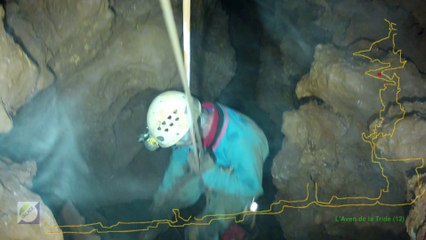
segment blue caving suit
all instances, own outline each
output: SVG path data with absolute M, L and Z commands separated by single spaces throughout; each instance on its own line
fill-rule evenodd
M 169 164 L 161 185 L 153 201 L 166 198 L 168 203 L 158 202 L 160 209 L 181 208 L 187 207 L 195 203 L 207 188 L 209 192 L 208 200 L 202 216 L 212 214 L 236 213 L 244 210 L 254 197 L 258 197 L 263 193 L 262 182 L 263 164 L 269 152 L 267 139 L 262 130 L 248 117 L 232 109 L 215 103 L 213 109 L 202 108 L 205 110 L 221 112 L 219 125 L 217 129 L 218 134 L 213 146 L 209 150 L 214 155 L 215 165 L 198 175 L 189 172 L 188 157 L 193 153 L 190 153 L 191 147 L 174 147 Z M 198 228 L 199 235 L 197 239 L 219 239 L 219 235 L 228 227 L 230 221 L 214 221 L 208 226 L 189 226 Z

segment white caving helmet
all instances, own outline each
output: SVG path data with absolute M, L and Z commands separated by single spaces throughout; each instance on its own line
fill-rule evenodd
M 187 104 L 186 96 L 184 93 L 177 91 L 167 91 L 158 95 L 151 103 L 148 109 L 147 118 L 147 123 L 149 132 L 157 141 L 160 147 L 167 148 L 177 143 L 190 129 L 192 122 L 189 112 L 189 107 Z M 196 98 L 192 97 L 189 101 L 192 104 L 194 113 L 192 115 L 195 120 L 198 118 L 201 112 L 201 104 Z

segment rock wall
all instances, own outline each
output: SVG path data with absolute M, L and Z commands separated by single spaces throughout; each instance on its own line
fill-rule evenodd
M 402 223 L 364 222 L 341 222 L 338 217 L 405 216 L 403 209 L 392 204 L 411 202 L 405 198 L 407 178 L 415 174 L 414 169 L 421 166 L 421 161 L 412 158 L 425 158 L 423 143 L 425 123 L 421 113 L 414 106 L 420 109 L 421 102 L 415 100 L 426 96 L 424 81 L 414 64 L 408 63 L 403 70 L 398 71 L 401 81 L 401 91 L 388 87 L 387 91 L 380 91 L 384 83 L 363 74 L 372 67 L 370 62 L 354 58 L 344 51 L 329 45 L 317 45 L 310 72 L 301 79 L 295 88 L 298 98 L 313 97 L 319 100 L 306 103 L 297 110 L 284 112 L 282 130 L 286 138 L 281 150 L 275 158 L 272 173 L 278 191 L 277 198 L 287 200 L 304 199 L 308 193 L 310 197 L 294 209 L 289 209 L 279 216 L 286 238 L 291 239 L 332 239 L 374 239 L 378 238 L 397 239 L 404 237 L 405 227 Z M 390 136 L 379 137 L 373 146 L 366 135 L 379 132 L 394 134 Z M 379 92 L 382 92 L 382 101 L 386 107 L 381 116 L 384 120 L 382 125 L 378 128 L 379 113 L 383 107 L 379 99 Z M 408 157 L 407 161 L 385 161 L 382 159 L 400 159 Z M 400 105 L 407 113 L 400 121 L 401 116 Z M 388 60 L 395 56 L 390 53 L 383 58 Z M 406 102 L 399 105 L 395 97 Z M 309 204 L 315 206 L 302 207 Z M 340 207 L 332 206 L 347 205 Z
M 59 207 L 64 199 L 72 200 L 76 205 L 99 206 L 150 198 L 160 182 L 168 160 L 168 150 L 152 153 L 148 152 L 137 142 L 138 136 L 146 127 L 146 112 L 150 101 L 161 91 L 168 89 L 181 89 L 173 54 L 165 27 L 159 2 L 154 0 L 144 1 L 56 1 L 52 0 L 18 1 L 11 0 L 6 3 L 6 16 L 8 28 L 25 48 L 26 52 L 49 80 L 54 82 L 51 87 L 40 94 L 15 117 L 15 121 L 21 123 L 11 133 L 0 137 L 2 143 L 0 150 L 20 162 L 35 156 L 40 168 L 40 175 L 36 176 L 34 187 L 46 195 L 53 205 Z M 211 17 L 213 29 L 203 38 L 194 41 L 205 41 L 206 49 L 201 56 L 205 64 L 199 66 L 202 72 L 208 72 L 202 86 L 209 90 L 210 95 L 206 98 L 214 98 L 226 85 L 233 73 L 235 61 L 226 33 L 226 13 L 220 11 Z M 179 32 L 181 32 L 181 3 L 172 1 Z M 55 180 L 54 172 L 60 172 L 62 176 L 60 181 Z M 36 144 L 28 139 L 37 139 Z
M 398 36 L 395 43 L 404 50 L 404 54 L 423 75 L 426 71 L 424 52 L 426 52 L 425 13 L 424 15 L 426 1 L 397 1 L 393 0 L 381 1 L 367 1 L 347 0 L 335 2 L 331 1 L 315 0 L 291 1 L 273 1 L 265 0 L 258 8 L 258 13 L 262 20 L 263 34 L 260 75 L 258 83 L 258 101 L 263 109 L 269 113 L 274 122 L 281 122 L 281 113 L 283 109 L 289 109 L 286 103 L 292 102 L 297 105 L 296 99 L 292 97 L 295 84 L 300 78 L 308 72 L 314 55 L 315 47 L 319 44 L 330 43 L 350 51 L 354 51 L 386 34 L 384 18 L 394 22 L 398 25 Z M 390 47 L 390 43 L 381 47 L 382 50 Z
M 310 198 L 303 203 L 315 206 L 287 209 L 279 217 L 286 239 L 343 239 L 407 238 L 403 224 L 362 223 L 337 223 L 335 216 L 405 215 L 401 208 L 371 207 L 326 208 L 321 202 L 327 202 L 334 196 L 376 196 L 387 183 L 381 172 L 383 167 L 390 184 L 390 194 L 384 194 L 382 200 L 390 202 L 407 202 L 414 198 L 405 198 L 407 178 L 415 177 L 415 169 L 420 164 L 417 160 L 378 164 L 371 161 L 371 147 L 361 138 L 363 132 L 372 133 L 380 122 L 379 113 L 382 108 L 378 95 L 383 84 L 365 76 L 365 70 L 379 66 L 357 59 L 351 54 L 357 50 L 368 48 L 372 42 L 387 34 L 387 19 L 397 24 L 396 46 L 403 51 L 404 57 L 410 60 L 398 74 L 401 78 L 401 89 L 398 96 L 407 115 L 398 125 L 392 138 L 380 138 L 375 145 L 379 157 L 394 159 L 416 157 L 424 158 L 424 151 L 421 145 L 424 119 L 420 110 L 414 110 L 415 106 L 419 108 L 426 94 L 425 75 L 425 40 L 424 1 L 401 2 L 397 1 L 334 1 L 308 0 L 304 1 L 265 1 L 259 9 L 264 25 L 261 74 L 258 86 L 266 90 L 259 93 L 259 104 L 275 122 L 282 122 L 282 131 L 285 137 L 281 150 L 274 159 L 272 170 L 275 185 L 278 189 L 277 199 L 295 200 L 306 198 L 306 184 L 309 183 Z M 396 87 L 389 86 L 383 96 L 387 114 L 381 130 L 388 133 L 393 129 L 393 123 L 402 115 L 395 101 Z M 395 57 L 391 52 L 392 42 L 388 41 L 375 47 L 373 55 L 386 61 Z M 284 103 L 293 100 L 295 104 L 302 104 L 298 110 L 287 112 L 277 117 L 277 110 L 286 108 Z M 421 225 L 418 218 L 410 223 L 411 228 L 421 236 Z M 422 216 L 421 200 L 414 208 L 418 216 Z M 318 187 L 318 200 L 314 196 L 316 183 Z M 294 89 L 295 95 L 287 94 L 288 89 Z M 336 204 L 346 202 L 333 199 Z
M 414 203 L 410 205 L 411 209 L 406 220 L 406 224 L 407 232 L 411 239 L 420 240 L 426 238 L 426 189 L 424 185 L 425 179 L 424 166 L 418 169 L 415 168 L 425 164 L 426 156 L 426 151 L 424 147 L 426 140 L 426 104 L 424 100 L 416 98 L 401 99 L 402 108 L 406 111 L 404 118 L 396 126 L 390 122 L 383 123 L 383 131 L 392 133 L 392 138 L 381 138 L 377 143 L 377 150 L 385 158 L 399 159 L 401 161 L 405 161 L 405 165 L 411 166 L 410 170 L 405 179 L 406 185 L 407 197 L 406 201 Z M 385 115 L 385 119 L 400 119 L 400 106 L 395 104 L 390 106 Z
M 32 185 L 32 179 L 37 170 L 35 161 L 26 162 L 22 164 L 18 164 L 6 159 L 0 159 L 0 235 L 3 240 L 30 240 L 35 239 L 58 240 L 63 240 L 62 231 L 57 227 L 57 223 L 51 211 L 43 202 L 39 195 L 34 193 L 29 190 Z M 40 211 L 36 214 L 39 214 L 40 220 L 39 224 L 19 224 L 18 221 L 17 202 L 40 202 Z
M 7 1 L 6 7 L 7 17 L 7 22 L 16 36 L 26 48 L 28 53 L 37 63 L 46 75 L 54 74 L 59 79 L 63 79 L 75 72 L 95 57 L 99 50 L 103 49 L 104 45 L 102 44 L 110 34 L 110 30 L 113 17 L 113 13 L 109 8 L 108 1 L 103 0 L 89 1 L 62 1 L 42 0 L 30 1 Z
M 8 143 L 7 151 L 23 160 L 36 155 L 41 174 L 37 176 L 35 186 L 53 199 L 69 199 L 78 203 L 102 205 L 123 200 L 128 201 L 140 198 L 149 198 L 161 179 L 162 166 L 167 159 L 167 150 L 162 154 L 147 154 L 137 140 L 138 134 L 144 129 L 146 108 L 156 93 L 167 88 L 178 88 L 179 84 L 174 59 L 165 28 L 159 4 L 153 0 L 151 5 L 120 1 L 116 2 L 100 1 L 59 1 L 40 0 L 36 1 L 12 1 L 7 3 L 7 17 L 9 26 L 27 48 L 29 53 L 38 61 L 39 65 L 51 70 L 56 79 L 52 88 L 42 94 L 15 118 L 22 124 L 10 134 L 6 136 L 4 141 Z M 51 173 L 61 165 L 65 167 L 61 181 L 54 181 L 55 177 Z M 38 138 L 40 144 L 33 144 L 27 140 L 34 137 Z M 124 14 L 130 9 L 134 9 L 134 15 Z M 152 174 L 152 167 L 161 173 Z M 154 156 L 164 160 L 153 161 Z M 27 119 L 34 119 L 30 124 L 26 123 Z M 45 109 L 44 113 L 37 110 Z
M 193 92 L 200 94 L 205 100 L 212 101 L 219 96 L 221 92 L 228 84 L 235 75 L 236 67 L 236 61 L 235 52 L 231 44 L 228 24 L 229 18 L 225 11 L 223 9 L 220 1 L 210 1 L 210 8 L 206 8 L 206 14 L 199 19 L 193 19 L 195 25 L 203 23 L 205 25 L 201 28 L 195 28 L 193 31 L 195 36 L 199 36 L 193 40 L 200 42 L 200 48 L 196 48 L 199 52 L 200 60 L 194 58 L 193 68 L 198 77 L 199 85 L 199 89 Z M 197 33 L 198 30 L 202 30 L 202 34 Z M 197 46 L 197 42 L 193 45 Z
M 11 132 L 0 136 L 0 151 L 19 161 L 35 159 L 40 170 L 33 183 L 52 205 L 60 208 L 66 198 L 78 206 L 95 207 L 150 198 L 160 182 L 169 152 L 149 153 L 135 140 L 145 127 L 145 114 L 149 103 L 156 94 L 166 89 L 181 88 L 158 1 L 109 0 L 79 1 L 33 0 L 7 0 L 6 5 L 6 24 L 0 28 L 0 98 L 0 132 Z M 375 196 L 390 183 L 390 194 L 384 194 L 382 200 L 390 202 L 405 202 L 406 178 L 411 176 L 418 161 L 380 165 L 371 161 L 369 145 L 362 141 L 361 133 L 375 130 L 381 106 L 377 94 L 382 84 L 363 75 L 368 63 L 352 58 L 352 51 L 366 47 L 385 33 L 384 15 L 398 24 L 398 45 L 410 61 L 399 74 L 404 81 L 400 95 L 408 115 L 399 124 L 392 139 L 381 138 L 376 145 L 378 152 L 388 158 L 425 156 L 419 143 L 424 142 L 424 135 L 413 135 L 424 130 L 424 112 L 421 97 L 425 96 L 425 26 L 424 1 L 398 3 L 393 0 L 378 2 L 349 0 L 328 2 L 320 0 L 290 1 L 265 1 L 257 9 L 262 25 L 261 36 L 252 33 L 259 41 L 260 47 L 242 39 L 246 47 L 256 49 L 259 59 L 248 52 L 251 61 L 243 69 L 257 74 L 250 82 L 257 83 L 256 89 L 242 81 L 235 86 L 245 85 L 251 91 L 239 91 L 240 99 L 246 101 L 245 93 L 261 107 L 260 116 L 269 127 L 282 123 L 286 139 L 274 162 L 273 171 L 279 199 L 304 199 L 308 182 L 311 201 L 317 201 L 317 205 L 306 209 L 290 209 L 280 217 L 287 238 L 342 238 L 377 236 L 395 236 L 403 231 L 402 224 L 352 223 L 344 225 L 336 221 L 335 216 L 372 215 L 403 215 L 402 209 L 380 207 L 325 209 L 324 204 L 334 196 Z M 236 72 L 235 52 L 231 44 L 229 31 L 243 25 L 241 19 L 229 26 L 230 19 L 218 1 L 193 1 L 194 12 L 193 39 L 194 43 L 193 92 L 211 101 L 221 94 Z M 388 95 L 384 102 L 395 107 L 388 107 L 386 119 L 397 119 L 400 113 L 398 107 Z M 317 99 L 293 111 L 282 114 L 295 99 Z M 181 2 L 172 0 L 176 21 L 181 23 Z M 392 58 L 387 44 L 379 47 L 376 53 L 384 58 Z M 420 223 L 409 220 L 409 233 L 421 231 Z M 392 120 L 387 120 L 381 129 L 388 132 L 392 129 Z M 316 183 L 318 199 L 313 199 Z M 33 98 L 36 92 L 51 86 Z M 21 108 L 30 98 L 34 101 Z M 382 166 L 388 178 L 382 176 Z M 227 94 L 233 95 L 238 86 Z M 254 70 L 250 64 L 259 64 Z
M 309 2 L 322 6 L 322 12 L 317 20 L 318 25 L 332 32 L 333 43 L 339 46 L 349 46 L 357 42 L 361 39 L 377 39 L 383 35 L 386 31 L 382 26 L 384 17 L 385 18 L 398 24 L 398 37 L 397 44 L 412 61 L 421 72 L 426 72 L 426 61 L 423 54 L 426 50 L 426 33 L 422 30 L 425 26 L 425 15 L 426 3 L 423 1 L 410 1 L 412 2 L 390 0 L 384 1 L 359 1 L 353 0 L 339 1 L 334 4 L 321 1 L 314 0 Z
M 417 176 L 413 176 L 408 182 L 408 186 L 409 192 L 407 200 L 412 201 L 416 198 L 416 201 L 410 211 L 406 221 L 407 232 L 411 239 L 416 240 L 421 240 L 426 238 L 426 220 L 425 222 L 426 216 L 425 214 L 426 210 L 426 196 L 425 194 L 426 190 L 426 186 L 418 186 L 418 180 Z M 421 180 L 424 181 L 426 175 L 424 173 L 421 177 Z
M 426 149 L 422 146 L 426 141 L 426 103 L 421 101 L 420 99 L 402 99 L 402 106 L 405 112 L 404 119 L 399 122 L 396 126 L 391 123 L 393 122 L 385 122 L 383 125 L 383 132 L 392 132 L 392 138 L 381 138 L 377 143 L 377 148 L 384 156 L 388 155 L 398 159 L 409 158 L 422 158 L 426 159 Z M 399 106 L 394 105 L 389 108 L 385 116 L 385 119 L 396 119 L 400 118 L 400 111 Z
M 1 5 L 0 7 L 0 18 L 2 21 L 0 25 L 0 109 L 0 133 L 9 132 L 13 127 L 13 121 L 12 119 L 18 109 L 27 102 L 41 89 L 46 87 L 48 84 L 45 77 L 40 74 L 40 68 L 26 55 L 21 46 L 16 43 L 12 37 L 5 30 L 3 22 L 4 11 Z

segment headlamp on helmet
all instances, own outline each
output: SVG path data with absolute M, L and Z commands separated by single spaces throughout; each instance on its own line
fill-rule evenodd
M 158 141 L 150 134 L 148 129 L 138 137 L 138 142 L 143 143 L 146 149 L 150 151 L 154 151 L 158 149 L 160 147 Z

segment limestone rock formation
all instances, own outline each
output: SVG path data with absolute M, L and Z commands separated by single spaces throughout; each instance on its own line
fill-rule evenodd
M 199 91 L 202 93 L 203 98 L 211 101 L 220 95 L 221 91 L 225 88 L 235 74 L 236 66 L 235 52 L 231 44 L 228 26 L 228 18 L 219 1 L 219 3 L 212 5 L 214 6 L 209 15 L 205 16 L 203 20 L 208 25 L 204 27 L 204 34 L 201 39 L 195 39 L 198 41 L 202 41 L 202 46 L 200 55 L 202 59 L 200 63 L 194 63 L 192 66 L 202 68 L 194 72 L 199 72 L 202 77 Z
M 422 158 L 426 160 L 426 151 L 424 144 L 426 141 L 426 121 L 425 117 L 426 111 L 426 104 L 421 102 L 413 101 L 415 102 L 404 102 L 401 106 L 405 113 L 402 119 L 398 105 L 394 105 L 390 108 L 385 116 L 385 119 L 401 119 L 396 125 L 395 122 L 385 122 L 382 127 L 384 132 L 392 134 L 392 136 L 387 138 L 381 138 L 377 143 L 377 149 L 384 155 L 397 159 Z
M 390 134 L 390 137 L 382 138 L 377 142 L 377 149 L 381 156 L 390 159 L 395 159 L 400 161 L 404 161 L 407 165 L 411 165 L 411 170 L 409 173 L 407 185 L 407 202 L 413 202 L 412 206 L 406 221 L 407 232 L 412 239 L 418 240 L 425 239 L 426 235 L 426 227 L 425 223 L 426 215 L 426 188 L 424 184 L 426 174 L 421 174 L 425 170 L 422 168 L 415 169 L 425 164 L 426 158 L 426 150 L 423 145 L 426 141 L 426 105 L 420 98 L 413 98 L 409 99 L 402 99 L 401 105 L 394 103 L 389 108 L 384 114 L 384 119 L 394 119 L 399 120 L 397 124 L 393 121 L 383 122 L 382 131 Z M 401 111 L 405 114 L 401 117 Z
M 335 45 L 349 47 L 360 39 L 377 39 L 387 32 L 383 27 L 387 24 L 382 20 L 385 18 L 398 24 L 398 38 L 397 43 L 400 48 L 404 49 L 404 54 L 416 64 L 416 66 L 420 71 L 425 72 L 426 68 L 426 58 L 424 53 L 426 50 L 426 32 L 423 30 L 426 25 L 425 16 L 426 3 L 423 1 L 402 1 L 388 0 L 383 2 L 375 1 L 363 1 L 349 0 L 333 3 L 320 0 L 312 0 L 311 3 L 316 5 L 321 9 L 316 21 L 319 26 L 333 33 L 332 40 Z
M 9 34 L 5 32 L 4 26 L 2 21 L 0 25 L 0 106 L 0 133 L 9 132 L 13 127 L 13 123 L 12 118 L 20 107 L 30 100 L 33 95 L 37 93 L 38 89 L 45 87 L 43 84 L 43 79 L 39 74 L 39 69 L 28 57 L 19 45 L 15 43 L 13 38 Z M 3 20 L 4 12 L 3 8 L 0 5 L 0 19 Z
M 317 45 L 314 60 L 310 73 L 302 77 L 296 88 L 296 93 L 299 98 L 316 96 L 331 105 L 335 111 L 342 113 L 346 115 L 350 115 L 364 121 L 370 116 L 375 113 L 380 109 L 380 103 L 375 101 L 377 98 L 377 92 L 380 86 L 380 82 L 367 79 L 368 78 L 363 75 L 368 63 L 355 64 L 344 59 L 345 53 L 327 45 Z M 373 106 L 370 104 L 376 102 Z
M 36 165 L 34 161 L 26 162 L 22 164 L 18 164 L 6 159 L 0 159 L 0 235 L 3 240 L 30 240 L 35 239 L 58 240 L 62 240 L 63 238 L 61 230 L 57 228 L 57 224 L 50 209 L 44 204 L 39 195 L 34 193 L 29 190 L 32 184 L 32 179 L 36 172 Z M 19 224 L 17 220 L 18 215 L 17 210 L 17 202 L 40 202 L 40 224 Z
M 272 172 L 274 182 L 278 189 L 277 199 L 291 200 L 309 198 L 299 201 L 298 208 L 285 210 L 284 214 L 279 216 L 286 237 L 290 239 L 303 238 L 328 239 L 351 238 L 356 234 L 357 238 L 398 238 L 404 235 L 404 225 L 400 222 L 385 223 L 378 221 L 357 221 L 341 223 L 340 216 L 349 217 L 404 216 L 403 209 L 391 204 L 408 203 L 405 195 L 407 178 L 413 175 L 414 169 L 421 166 L 421 160 L 398 161 L 392 159 L 411 158 L 424 158 L 424 129 L 426 129 L 423 118 L 424 104 L 416 100 L 426 96 L 424 80 L 413 63 L 407 63 L 405 68 L 396 72 L 400 77 L 400 91 L 390 85 L 383 91 L 383 82 L 364 75 L 370 63 L 356 59 L 343 51 L 327 45 L 318 45 L 316 49 L 315 58 L 310 73 L 304 76 L 296 87 L 297 97 L 313 97 L 318 99 L 317 103 L 312 101 L 302 106 L 297 110 L 284 113 L 282 131 L 286 137 L 281 150 L 275 158 Z M 392 54 L 385 54 L 384 58 L 390 61 Z M 402 120 L 401 108 L 405 110 L 406 114 Z M 389 204 L 395 207 L 382 207 L 381 204 Z M 332 206 L 350 204 L 337 208 Z M 317 206 L 302 207 L 309 204 Z M 392 137 L 385 135 L 393 132 Z
M 45 174 L 37 178 L 36 187 L 40 188 L 60 205 L 63 199 L 73 200 L 75 204 L 104 206 L 110 204 L 150 198 L 160 183 L 168 158 L 168 150 L 152 153 L 144 149 L 137 141 L 139 134 L 145 130 L 147 107 L 156 94 L 166 89 L 181 89 L 174 58 L 158 1 L 145 1 L 141 3 L 133 1 L 65 1 L 38 0 L 34 1 L 7 1 L 7 23 L 11 32 L 20 40 L 41 70 L 55 78 L 54 84 L 40 95 L 17 116 L 20 126 L 2 139 L 9 144 L 0 147 L 24 160 L 35 155 Z M 219 64 L 214 68 L 205 66 L 209 71 L 208 90 L 217 95 L 231 77 L 235 64 L 232 49 L 226 38 L 226 19 L 223 11 L 212 21 L 215 29 L 205 38 L 210 47 L 206 53 L 207 63 L 213 65 L 225 60 L 226 64 Z M 58 165 L 67 166 L 62 172 L 62 181 L 53 181 L 53 175 L 48 173 Z M 180 21 L 180 5 L 174 0 L 176 20 Z M 37 144 L 30 142 L 34 138 L 38 138 Z M 78 189 L 81 194 L 74 194 Z M 49 148 L 55 149 L 50 153 Z
M 22 43 L 40 68 L 48 69 L 55 77 L 54 85 L 41 94 L 16 116 L 19 126 L 11 133 L 2 137 L 2 149 L 9 155 L 25 160 L 34 156 L 41 166 L 43 174 L 36 176 L 35 187 L 55 201 L 50 204 L 61 205 L 61 200 L 70 199 L 79 204 L 95 205 L 105 205 L 119 202 L 151 197 L 159 183 L 167 161 L 167 151 L 163 151 L 159 154 L 147 153 L 137 141 L 139 135 L 145 128 L 146 108 L 151 100 L 159 91 L 170 88 L 178 88 L 180 83 L 159 3 L 153 0 L 151 5 L 138 5 L 133 19 L 120 13 L 120 9 L 132 8 L 132 2 L 112 1 L 110 6 L 107 0 L 93 1 L 60 1 L 38 0 L 36 1 L 7 1 L 7 22 L 10 30 Z M 52 172 L 61 171 L 61 181 L 56 181 Z M 31 142 L 36 137 L 37 143 Z
M 423 183 L 422 187 L 418 185 L 418 180 L 417 176 L 413 176 L 408 183 L 408 189 L 410 190 L 410 194 L 407 200 L 410 201 L 417 200 L 410 211 L 406 221 L 407 232 L 412 240 L 421 240 L 426 238 L 426 214 L 425 216 L 426 208 L 426 187 Z M 426 175 L 424 174 L 419 178 L 423 181 L 425 179 Z
M 332 106 L 335 111 L 358 119 L 362 122 L 366 121 L 370 116 L 378 112 L 381 108 L 380 101 L 377 101 L 379 88 L 383 85 L 380 81 L 374 81 L 363 73 L 369 69 L 369 61 L 361 61 L 350 56 L 346 53 L 328 45 L 317 45 L 314 60 L 310 73 L 302 77 L 296 88 L 296 93 L 299 98 L 315 96 L 323 100 Z M 404 80 L 402 89 L 399 97 L 417 96 L 421 96 L 426 93 L 426 85 L 423 84 L 424 80 L 412 62 L 408 62 L 402 72 L 397 74 Z M 393 55 L 390 53 L 384 57 L 384 61 L 390 60 Z M 395 99 L 384 99 L 390 101 Z M 352 59 L 350 62 L 346 59 Z
M 104 46 L 103 42 L 107 39 L 110 34 L 111 23 L 113 19 L 113 14 L 106 0 L 86 1 L 82 0 L 72 1 L 35 0 L 37 1 L 8 1 L 6 5 L 7 17 L 7 22 L 16 36 L 20 39 L 27 49 L 28 52 L 41 68 L 44 74 L 49 75 L 53 74 L 60 79 L 63 79 L 89 63 Z
M 376 206 L 368 207 L 348 207 L 338 208 L 328 207 L 331 205 L 368 203 L 370 201 L 360 200 L 356 201 L 334 200 L 328 204 L 334 197 L 364 196 L 372 198 L 378 196 L 381 188 L 385 188 L 386 182 L 381 174 L 379 165 L 371 162 L 369 145 L 362 142 L 360 136 L 363 129 L 349 119 L 334 111 L 327 105 L 319 105 L 312 102 L 301 106 L 300 110 L 287 112 L 284 115 L 283 132 L 286 136 L 286 140 L 281 150 L 275 158 L 272 173 L 275 185 L 278 189 L 277 200 L 289 200 L 304 199 L 309 194 L 309 198 L 300 205 L 305 205 L 317 201 L 322 202 L 321 207 L 313 207 L 297 209 L 287 209 L 279 217 L 286 239 L 309 239 L 315 237 L 314 239 L 349 238 L 355 234 L 361 238 L 368 236 L 371 240 L 384 234 L 383 232 L 372 233 L 364 229 L 380 227 L 384 232 L 388 231 L 395 235 L 404 230 L 400 224 L 385 224 L 378 222 L 367 222 L 343 223 L 335 219 L 341 216 L 360 218 L 358 217 L 397 215 L 403 214 L 402 209 L 394 208 L 387 209 Z M 397 189 L 392 189 L 392 193 L 383 197 L 382 201 L 397 202 L 404 202 L 405 198 L 404 192 Z M 398 182 L 401 178 L 392 176 L 389 177 L 391 183 Z M 309 183 L 308 193 L 305 191 Z

